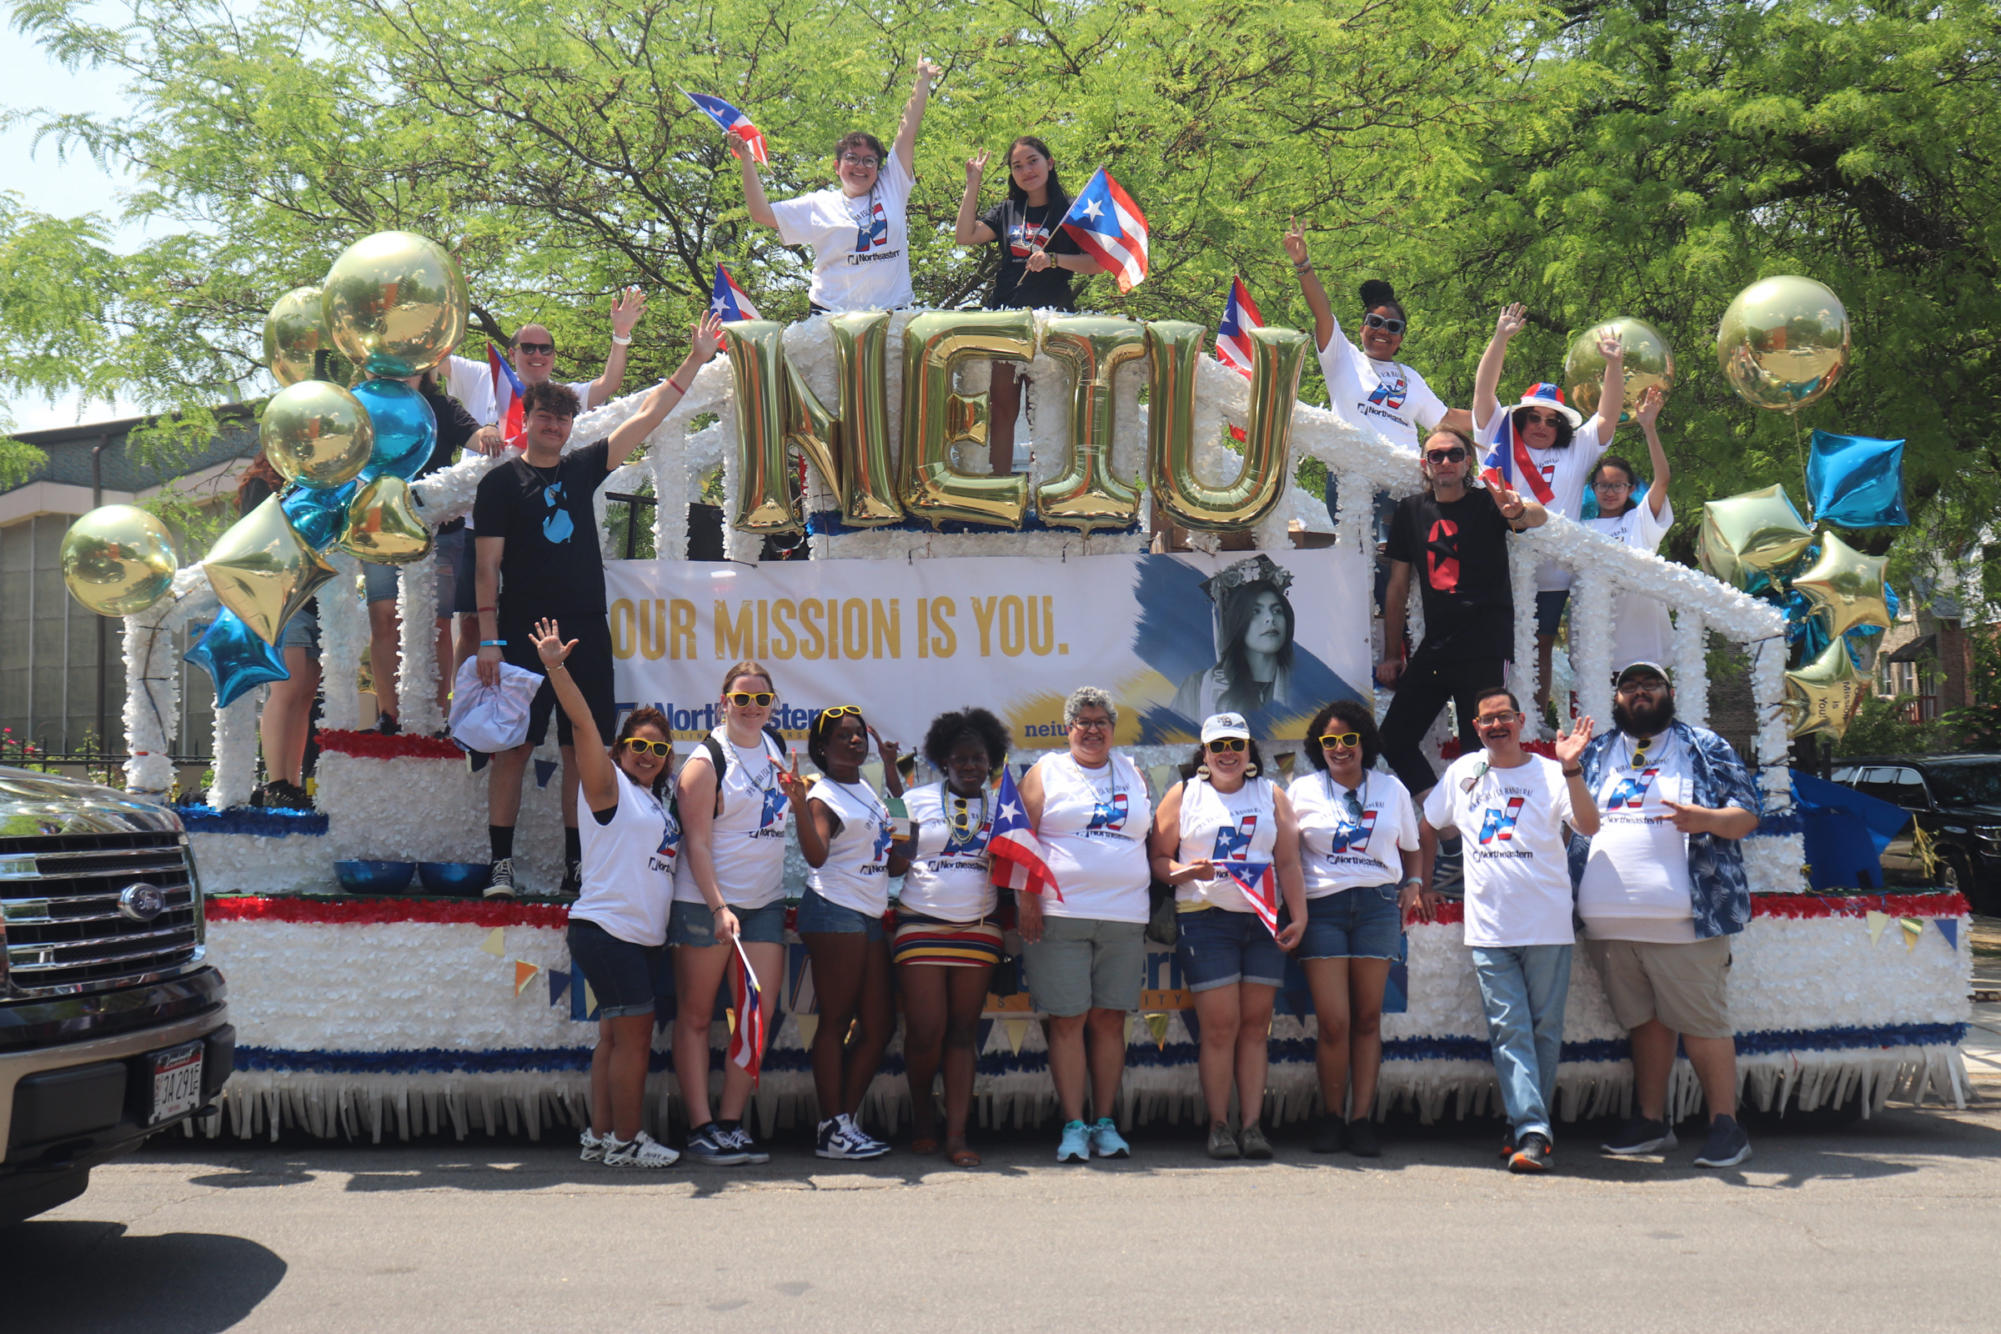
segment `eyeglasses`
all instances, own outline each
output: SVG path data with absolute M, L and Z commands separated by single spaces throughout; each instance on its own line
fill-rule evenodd
M 519 341 L 514 345 L 518 351 L 526 355 L 553 355 L 555 350 L 553 341 L 547 342 Z
M 1406 329 L 1406 321 L 1398 318 L 1384 317 L 1371 313 L 1365 315 L 1363 322 L 1366 327 L 1382 330 L 1392 335 L 1401 334 Z
M 1622 682 L 1614 688 L 1617 695 L 1630 695 L 1642 693 L 1651 694 L 1660 693 L 1667 689 L 1667 683 L 1656 678 L 1641 678 Z
M 1349 731 L 1345 732 L 1323 734 L 1316 739 L 1323 748 L 1340 747 L 1355 747 L 1359 745 L 1361 739 L 1359 731 Z
M 840 159 L 843 164 L 868 169 L 876 169 L 879 164 L 877 157 L 851 154 L 843 154 Z
M 1597 490 L 1623 491 L 1633 489 L 1633 483 L 1608 477 L 1602 477 L 1593 484 Z
M 849 705 L 827 707 L 820 712 L 821 720 L 830 721 L 851 715 L 860 718 L 862 711 L 859 706 Z
M 633 752 L 664 758 L 671 756 L 673 749 L 673 742 L 658 742 L 636 737 L 627 737 L 622 744 Z
M 768 691 L 755 692 L 743 691 L 726 692 L 724 697 L 729 703 L 738 707 L 768 707 L 776 698 L 775 693 Z
M 1248 743 L 1246 739 L 1235 737 L 1214 739 L 1207 744 L 1207 749 L 1212 754 L 1222 754 L 1228 752 L 1242 753 L 1247 749 Z
M 1112 720 L 1103 718 L 1087 719 L 1079 718 L 1071 721 L 1070 726 L 1073 730 L 1094 731 L 1103 731 L 1111 729 L 1113 725 Z
M 1424 456 L 1426 461 L 1435 463 L 1448 462 L 1456 463 L 1464 461 L 1467 457 L 1466 448 L 1455 446 L 1435 451 L 1427 451 Z
M 1562 414 L 1553 412 L 1545 414 L 1532 409 L 1519 413 L 1523 425 L 1545 425 L 1553 428 L 1558 426 L 1564 419 Z
M 1477 726 L 1483 727 L 1492 726 L 1502 726 L 1513 722 L 1522 716 L 1517 712 L 1510 711 L 1494 714 L 1476 716 L 1475 722 Z

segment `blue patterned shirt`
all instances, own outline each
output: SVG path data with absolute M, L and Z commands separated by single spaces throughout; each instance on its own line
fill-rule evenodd
M 1745 927 L 1752 912 L 1741 841 L 1700 832 L 1688 836 L 1688 860 L 1695 931 L 1699 939 L 1737 933 Z M 1727 742 L 1715 732 L 1675 720 L 1667 730 L 1686 744 L 1691 758 L 1691 804 L 1714 809 L 1734 806 L 1758 815 L 1762 808 L 1755 779 Z M 1581 758 L 1586 787 L 1595 794 L 1605 771 L 1606 758 L 1620 732 L 1616 729 L 1592 739 Z M 1568 851 L 1573 889 L 1580 883 L 1592 840 L 1573 834 Z

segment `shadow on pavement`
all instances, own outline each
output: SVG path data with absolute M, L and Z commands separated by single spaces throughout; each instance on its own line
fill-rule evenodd
M 124 1223 L 48 1219 L 0 1227 L 0 1249 L 7 1278 L 0 1296 L 5 1308 L 5 1328 L 23 1331 L 88 1331 L 92 1334 L 208 1334 L 234 1327 L 276 1288 L 287 1272 L 287 1262 L 268 1248 L 240 1237 L 212 1234 L 129 1235 Z

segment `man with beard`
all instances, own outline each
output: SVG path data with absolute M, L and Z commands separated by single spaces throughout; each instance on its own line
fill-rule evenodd
M 1710 1117 L 1706 1142 L 1696 1166 L 1731 1167 L 1751 1156 L 1748 1137 L 1735 1118 L 1737 1081 L 1733 1032 L 1725 1000 L 1732 938 L 1751 917 L 1741 843 L 1760 823 L 1756 783 L 1729 744 L 1714 732 L 1675 720 L 1673 690 L 1661 665 L 1641 660 L 1624 667 L 1615 680 L 1614 729 L 1593 741 L 1582 754 L 1583 781 L 1601 813 L 1595 838 L 1581 828 L 1570 844 L 1570 867 L 1590 953 L 1619 1022 L 1630 1030 L 1636 1113 L 1603 1148 L 1608 1155 L 1627 1156 L 1663 1153 L 1677 1145 L 1666 1101 L 1679 1038 L 1702 1088 Z
M 1464 846 L 1464 934 L 1480 989 L 1501 1096 L 1511 1130 L 1503 1152 L 1511 1172 L 1541 1172 L 1549 1166 L 1553 1136 L 1553 1105 L 1574 939 L 1571 888 L 1563 862 L 1563 824 L 1586 836 L 1599 830 L 1598 812 L 1577 762 L 1592 734 L 1593 720 L 1586 716 L 1555 743 L 1556 761 L 1530 753 L 1520 743 L 1524 719 L 1517 697 L 1501 687 L 1473 691 L 1475 729 L 1485 748 L 1457 758 L 1422 803 L 1421 853 L 1428 881 L 1440 832 L 1456 834 Z

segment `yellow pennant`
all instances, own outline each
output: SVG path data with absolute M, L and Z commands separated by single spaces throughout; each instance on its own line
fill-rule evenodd
M 1005 1030 L 1011 1053 L 1018 1056 L 1029 1025 L 1027 1020 L 1010 1018 L 1002 1021 Z
M 1915 945 L 1924 932 L 1924 920 L 1913 917 L 1903 917 L 1899 919 L 1899 924 L 1904 932 L 1907 952 L 1914 949 Z
M 1877 910 L 1869 910 L 1866 914 L 1867 927 L 1872 945 L 1877 944 L 1890 919 L 1887 914 Z
M 541 971 L 539 965 L 523 960 L 515 960 L 515 994 L 518 998 L 525 988 Z
M 794 1016 L 797 1023 L 800 1041 L 803 1047 L 810 1047 L 817 1031 L 819 1016 L 813 1013 L 799 1013 Z
M 584 984 L 585 1006 L 586 1017 L 598 1009 L 598 1003 L 594 991 L 587 980 Z
M 733 1036 L 737 1028 L 737 1012 L 733 1007 L 726 1011 L 726 1019 L 729 1033 Z
M 1167 1038 L 1170 1016 L 1163 1013 L 1147 1013 L 1145 1017 L 1148 1029 L 1156 1043 L 1157 1049 L 1163 1049 Z
M 480 945 L 479 949 L 497 958 L 503 957 L 505 953 L 504 936 L 504 928 L 496 927 L 491 930 Z

